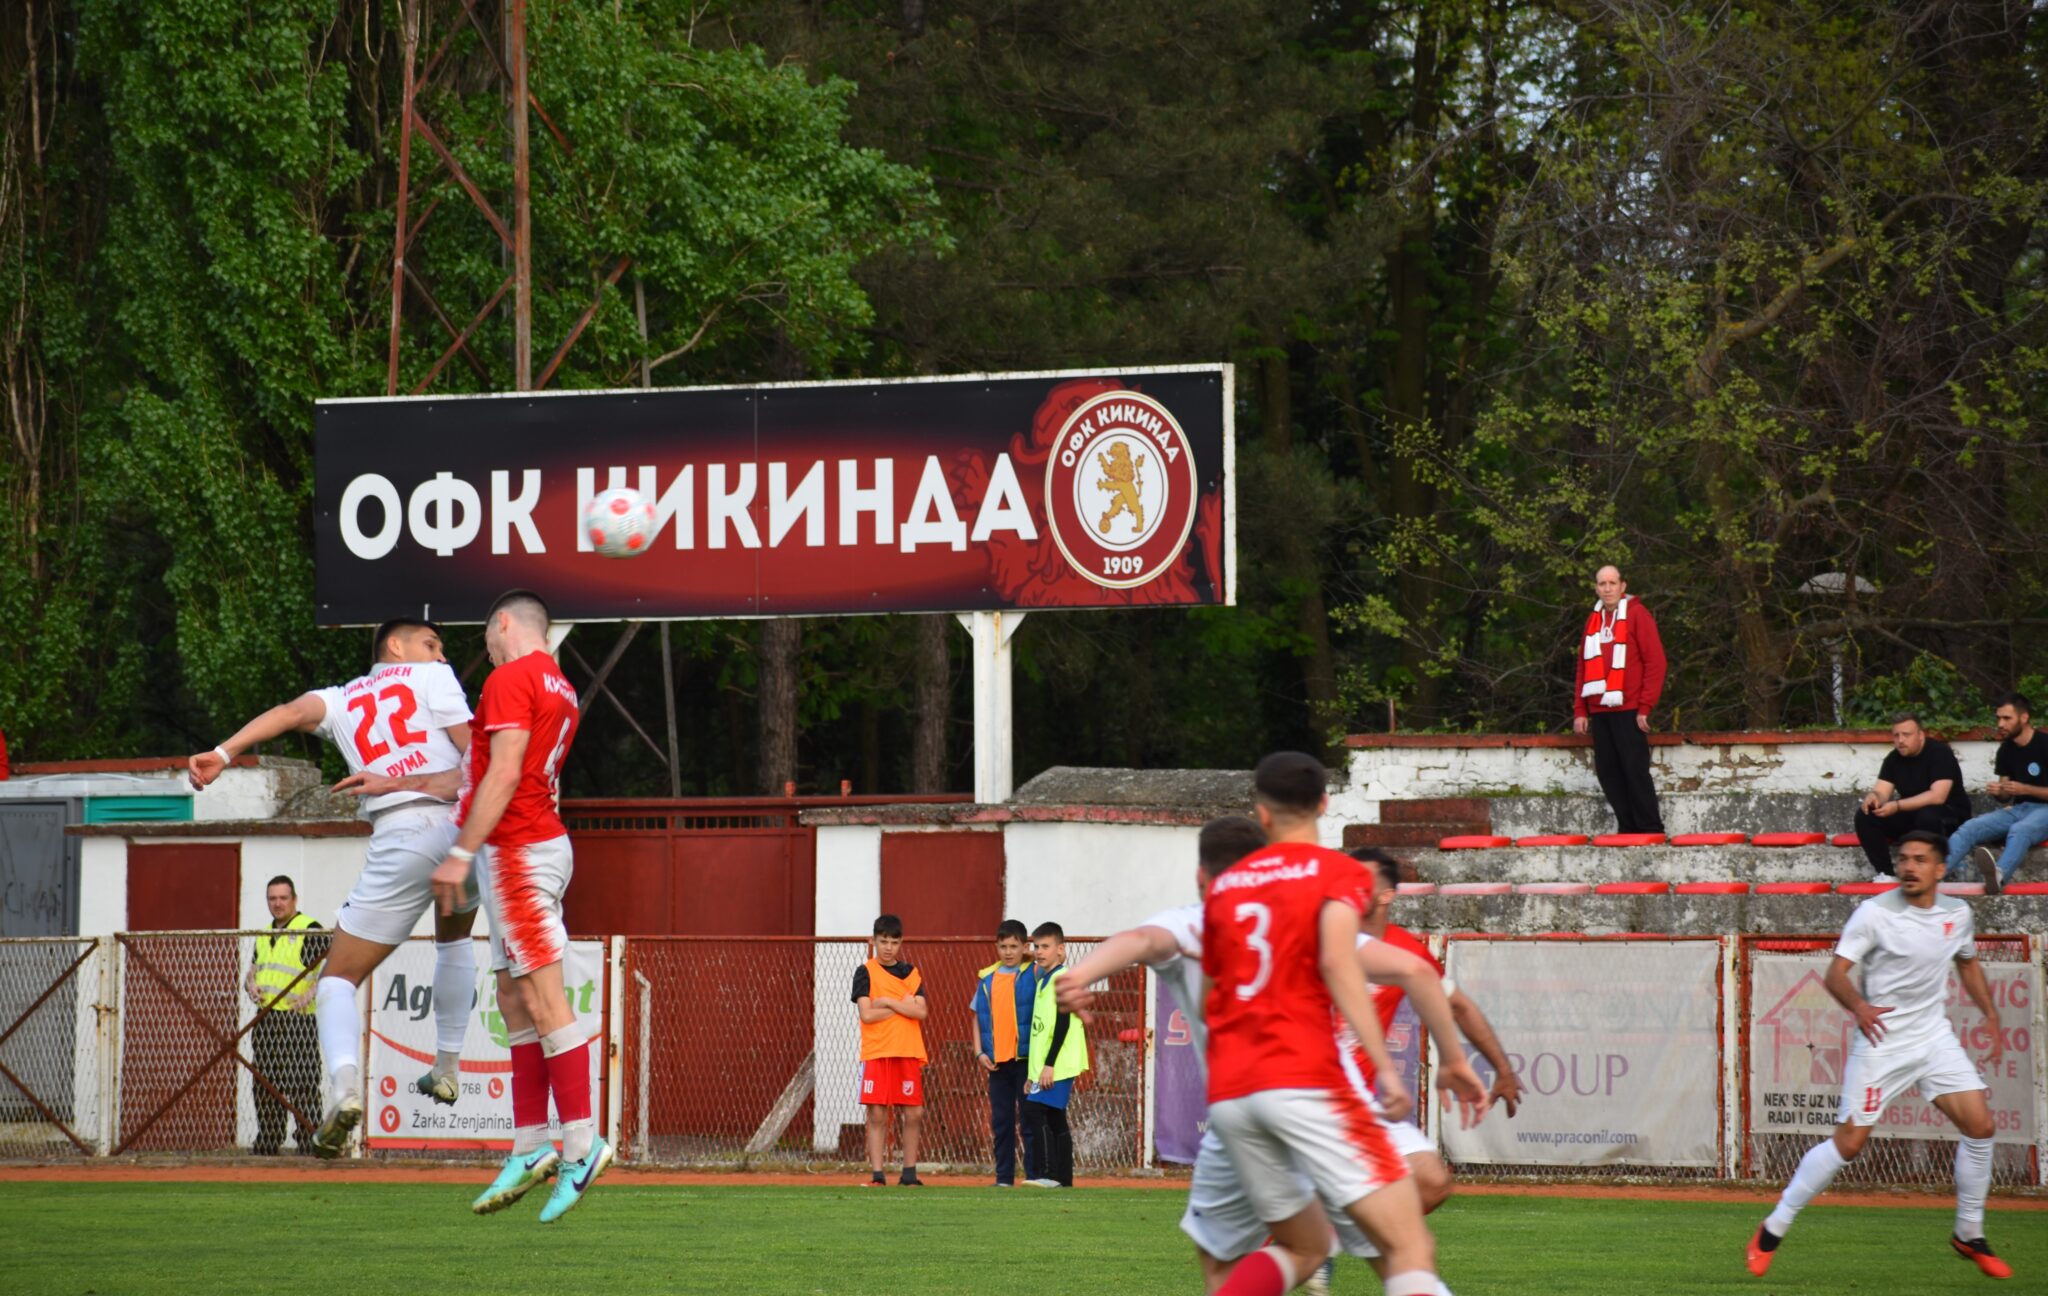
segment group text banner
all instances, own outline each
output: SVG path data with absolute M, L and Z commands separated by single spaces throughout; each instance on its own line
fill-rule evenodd
M 478 990 L 471 1009 L 461 1065 L 460 1097 L 454 1106 L 441 1105 L 417 1091 L 413 1084 L 434 1063 L 436 1045 L 433 1003 L 434 943 L 426 939 L 402 943 L 373 974 L 370 987 L 370 1040 L 367 1072 L 366 1146 L 373 1149 L 509 1147 L 512 1134 L 509 1044 L 484 943 L 478 941 Z M 603 940 L 570 941 L 563 962 L 565 988 L 580 1029 L 597 1043 L 590 1049 L 593 1100 L 601 1093 L 602 1067 L 606 1058 Z
M 753 387 L 322 401 L 316 408 L 315 532 L 317 621 L 324 625 L 373 624 L 400 614 L 477 622 L 497 593 L 520 586 L 542 593 L 559 619 L 654 619 L 1214 604 L 1231 602 L 1231 369 L 1217 366 Z M 580 518 L 595 492 L 631 486 L 656 508 L 656 532 L 645 552 L 623 560 L 596 555 Z
M 1440 1138 L 1448 1158 L 1458 1163 L 1578 1166 L 1617 1165 L 1712 1167 L 1720 1164 L 1719 942 L 1711 941 L 1452 940 L 1447 951 L 1447 976 L 1485 1010 L 1522 1085 L 1524 1101 L 1514 1120 L 1498 1109 L 1472 1130 L 1461 1130 L 1454 1119 L 1443 1120 Z M 1484 1058 L 1473 1061 L 1491 1083 Z
M 1827 950 L 1808 954 L 1758 951 L 1750 956 L 1748 1129 L 1755 1135 L 1782 1133 L 1825 1135 L 1837 1125 L 1844 1067 L 1857 1034 L 1853 1019 L 1827 992 L 1822 980 L 1833 957 Z M 1979 960 L 1999 1011 L 2005 1047 L 2001 1062 L 1987 1065 L 1991 1039 L 1988 1023 L 1950 974 L 1946 1010 L 1961 1043 L 1987 1081 L 1996 1142 L 2029 1145 L 2036 1141 L 2034 1023 L 2042 987 L 2041 969 L 2028 963 Z M 1930 1103 L 1915 1095 L 1901 1095 L 1892 1100 L 1873 1131 L 1875 1137 L 1952 1140 L 1960 1137 L 1952 1124 Z

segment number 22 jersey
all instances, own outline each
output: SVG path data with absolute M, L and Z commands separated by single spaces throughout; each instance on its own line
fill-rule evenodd
M 378 663 L 369 674 L 341 686 L 314 690 L 326 710 L 317 732 L 339 749 L 351 774 L 370 771 L 394 777 L 455 769 L 462 756 L 445 732 L 448 726 L 469 722 L 471 712 L 459 680 L 446 662 Z M 362 812 L 367 815 L 410 802 L 435 800 L 423 792 L 395 792 L 363 799 Z
M 1255 1092 L 1277 1089 L 1349 1089 L 1349 1083 L 1339 1058 L 1333 1004 L 1320 971 L 1320 917 L 1324 904 L 1335 900 L 1363 914 L 1371 896 L 1370 874 L 1356 861 L 1339 852 L 1307 843 L 1278 843 L 1235 863 L 1211 884 L 1204 911 L 1203 968 L 1212 984 L 1205 1008 L 1208 1032 L 1209 1100 L 1212 1104 Z

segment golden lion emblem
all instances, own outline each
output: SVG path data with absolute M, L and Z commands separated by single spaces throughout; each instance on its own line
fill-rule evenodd
M 1146 462 L 1146 455 L 1138 454 L 1134 465 L 1129 445 L 1123 442 L 1114 442 L 1106 454 L 1098 452 L 1098 461 L 1105 476 L 1096 483 L 1098 489 L 1112 492 L 1112 499 L 1109 507 L 1098 520 L 1098 530 L 1105 535 L 1109 533 L 1113 519 L 1126 511 L 1132 516 L 1134 529 L 1141 533 L 1144 528 L 1144 508 L 1141 500 L 1142 472 Z

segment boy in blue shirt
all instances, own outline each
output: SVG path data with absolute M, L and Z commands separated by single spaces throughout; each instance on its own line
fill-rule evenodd
M 1036 967 L 1025 963 L 1026 929 L 1020 921 L 1004 920 L 995 934 L 998 962 L 981 970 L 972 1006 L 977 1017 L 979 1048 L 977 1059 L 987 1074 L 997 1188 L 1014 1186 L 1018 1135 L 1021 1127 L 1027 1180 L 1042 1176 L 1043 1167 L 1037 1133 L 1024 1109 L 1032 1008 L 1038 982 Z

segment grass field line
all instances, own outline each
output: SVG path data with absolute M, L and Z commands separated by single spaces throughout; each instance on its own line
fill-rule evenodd
M 489 1177 L 484 1167 L 377 1163 L 301 1164 L 96 1164 L 13 1165 L 3 1177 L 14 1182 L 318 1184 L 475 1184 Z M 1460 1179 L 1457 1193 L 1476 1196 L 1722 1203 L 1770 1203 L 1776 1199 L 1780 1185 L 1757 1186 L 1491 1182 Z M 626 1187 L 833 1187 L 857 1185 L 858 1173 L 716 1172 L 621 1166 L 613 1170 L 606 1183 Z M 1835 1191 L 1825 1196 L 1826 1205 L 1953 1210 L 1953 1196 L 1938 1192 Z M 1185 1192 L 1186 1177 L 1164 1176 L 1112 1176 L 1077 1179 L 1077 1190 L 1109 1188 Z M 1988 1209 L 2048 1212 L 2048 1194 L 2036 1189 L 1993 1194 Z M 923 1176 L 928 1186 L 947 1189 L 991 1189 L 986 1176 L 926 1172 Z

